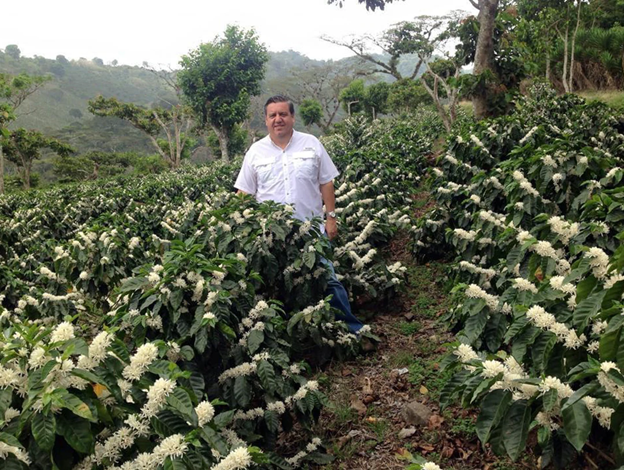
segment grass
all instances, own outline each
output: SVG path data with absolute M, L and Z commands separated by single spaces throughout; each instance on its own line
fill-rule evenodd
M 422 324 L 419 322 L 411 322 L 403 321 L 398 324 L 398 329 L 401 334 L 405 336 L 411 336 L 418 332 L 422 328 Z
M 600 101 L 605 103 L 616 108 L 624 108 L 624 92 L 616 90 L 603 90 L 599 91 L 585 91 L 577 93 L 580 96 L 584 98 L 588 101 Z

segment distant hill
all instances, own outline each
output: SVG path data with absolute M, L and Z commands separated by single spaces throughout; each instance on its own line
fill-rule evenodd
M 125 122 L 115 118 L 97 118 L 87 111 L 88 101 L 101 94 L 106 97 L 115 97 L 124 102 L 130 102 L 148 107 L 176 100 L 173 94 L 161 78 L 143 67 L 105 64 L 99 58 L 70 60 L 60 55 L 54 60 L 37 56 L 33 58 L 23 57 L 15 58 L 0 51 L 0 72 L 15 74 L 23 72 L 32 75 L 48 75 L 52 79 L 27 100 L 19 110 L 19 118 L 10 126 L 35 129 L 56 137 L 74 146 L 79 153 L 95 150 L 110 152 L 136 151 L 142 153 L 153 153 L 149 140 L 141 133 Z M 292 80 L 291 70 L 330 64 L 352 64 L 358 62 L 355 57 L 334 61 L 313 60 L 298 52 L 291 50 L 279 52 L 270 52 L 264 82 L 262 95 L 254 100 L 250 113 L 249 130 L 261 134 L 266 133 L 261 105 L 268 96 L 283 90 L 284 84 L 290 77 L 289 86 L 298 86 L 297 80 Z M 401 65 L 401 71 L 407 74 L 415 60 L 408 57 Z M 369 78 L 369 81 L 394 80 L 384 74 Z M 344 112 L 340 111 L 337 117 L 342 119 Z

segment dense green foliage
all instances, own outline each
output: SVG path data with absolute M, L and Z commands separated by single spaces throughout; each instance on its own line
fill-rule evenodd
M 603 104 L 587 104 L 573 95 L 558 97 L 542 86 L 531 97 L 518 100 L 515 112 L 509 116 L 464 126 L 449 139 L 447 150 L 431 173 L 437 208 L 420 222 L 416 235 L 416 252 L 423 257 L 449 252 L 454 259 L 457 303 L 447 317 L 458 329 L 459 346 L 448 363 L 458 371 L 441 396 L 443 405 L 458 397 L 464 405 L 479 403 L 482 409 L 476 428 L 481 441 L 491 443 L 494 449 L 517 458 L 524 449 L 530 430 L 536 428 L 544 462 L 563 469 L 588 441 L 604 435 L 598 428 L 612 431 L 615 455 L 622 455 L 621 441 L 623 408 L 621 346 L 624 253 L 620 244 L 624 228 L 624 211 L 621 182 L 624 137 L 621 133 L 623 119 Z
M 287 460 L 270 453 L 279 430 L 289 431 L 295 421 L 306 427 L 317 417 L 324 400 L 315 383 L 305 380 L 305 359 L 321 360 L 333 354 L 350 354 L 358 345 L 341 322 L 336 322 L 323 293 L 328 274 L 322 259 L 332 257 L 327 240 L 319 235 L 314 222 L 293 221 L 290 207 L 259 203 L 230 191 L 238 166 L 214 165 L 210 168 L 195 169 L 142 179 L 119 178 L 102 184 L 82 184 L 0 198 L 0 320 L 3 324 L 2 413 L 6 420 L 0 439 L 13 468 L 49 468 L 53 461 L 58 468 L 88 468 L 125 462 L 160 464 L 177 468 L 209 468 L 239 456 L 247 467 L 252 460 L 262 468 L 291 468 L 309 460 L 325 461 L 316 439 L 304 451 Z M 412 226 L 407 213 L 407 195 L 399 190 L 408 176 L 383 161 L 368 160 L 344 165 L 337 192 L 342 201 L 340 242 L 333 256 L 337 272 L 354 297 L 389 297 L 401 284 L 404 268 L 398 263 L 387 267 L 378 251 L 400 227 Z M 380 188 L 388 189 L 383 198 L 376 197 Z

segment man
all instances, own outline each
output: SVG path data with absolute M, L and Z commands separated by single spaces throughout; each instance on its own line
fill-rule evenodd
M 253 144 L 245 155 L 242 167 L 235 184 L 239 193 L 251 194 L 260 202 L 271 200 L 279 203 L 295 205 L 294 216 L 301 220 L 325 216 L 325 224 L 320 228 L 330 240 L 334 239 L 338 232 L 335 210 L 335 200 L 333 179 L 340 174 L 320 141 L 314 136 L 294 130 L 295 117 L 294 104 L 287 98 L 278 94 L 268 99 L 264 107 L 265 121 L 269 135 Z M 350 330 L 355 333 L 363 327 L 362 323 L 352 314 L 346 291 L 336 277 L 332 263 L 327 262 L 331 275 L 326 294 L 333 294 L 331 305 L 344 313 L 337 317 L 346 322 Z M 322 212 L 325 203 L 326 213 Z

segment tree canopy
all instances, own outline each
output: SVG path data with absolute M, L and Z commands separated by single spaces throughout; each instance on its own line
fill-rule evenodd
M 247 116 L 251 96 L 260 94 L 261 89 L 260 85 L 264 75 L 264 67 L 269 58 L 265 46 L 260 43 L 254 29 L 246 31 L 236 26 L 229 25 L 222 38 L 218 37 L 210 43 L 202 44 L 187 55 L 183 56 L 180 63 L 182 67 L 178 75 L 178 81 L 187 102 L 194 114 L 200 128 L 212 127 L 219 139 L 222 157 L 226 162 L 229 158 L 228 141 L 235 125 L 244 121 Z

